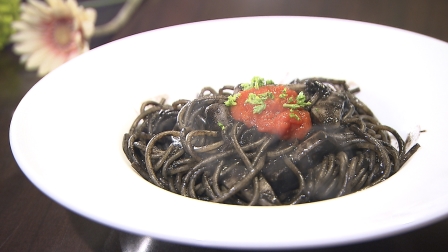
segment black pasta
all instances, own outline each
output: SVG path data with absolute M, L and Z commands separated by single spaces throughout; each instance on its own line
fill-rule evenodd
M 343 196 L 377 184 L 394 175 L 418 148 L 418 143 L 406 151 L 405 142 L 394 129 L 379 122 L 370 109 L 353 94 L 360 90 L 350 90 L 344 81 L 319 78 L 311 78 L 302 80 L 295 80 L 287 86 L 291 89 L 304 92 L 311 105 L 307 109 L 311 114 L 313 125 L 312 129 L 303 140 L 283 140 L 272 134 L 258 132 L 255 127 L 250 128 L 232 118 L 228 108 L 223 104 L 239 87 L 226 86 L 217 91 L 210 88 L 204 88 L 195 100 L 179 100 L 170 105 L 166 104 L 164 100 L 157 102 L 151 101 L 143 103 L 138 116 L 123 140 L 123 149 L 133 168 L 146 180 L 157 186 L 178 194 L 197 199 L 228 204 L 249 205 L 282 205 L 312 202 Z M 398 143 L 398 150 L 391 143 L 392 139 Z

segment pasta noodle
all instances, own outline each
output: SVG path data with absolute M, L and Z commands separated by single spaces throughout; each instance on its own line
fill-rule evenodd
M 285 86 L 305 95 L 307 104 L 305 108 L 312 115 L 313 126 L 303 139 L 294 138 L 283 139 L 277 135 L 260 131 L 233 118 L 225 104 L 231 96 L 240 91 L 241 86 L 226 86 L 218 90 L 204 88 L 195 100 L 178 100 L 171 104 L 165 104 L 165 99 L 158 102 L 149 101 L 142 104 L 140 112 L 123 139 L 123 149 L 133 168 L 146 180 L 157 186 L 178 194 L 197 199 L 227 204 L 250 205 L 281 205 L 307 203 L 343 196 L 377 184 L 394 175 L 419 147 L 418 143 L 407 151 L 405 147 L 405 142 L 394 129 L 379 122 L 370 109 L 357 98 L 354 93 L 360 90 L 350 90 L 344 81 L 319 78 L 311 78 L 302 80 L 296 80 Z M 391 141 L 398 142 L 398 148 L 394 148 Z

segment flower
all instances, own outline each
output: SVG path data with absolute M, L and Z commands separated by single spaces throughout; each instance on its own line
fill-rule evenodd
M 19 9 L 20 1 L 18 0 L 0 0 L 0 50 L 9 42 L 9 38 L 12 33 L 11 24 L 14 20 L 18 18 L 19 14 Z
M 20 19 L 11 24 L 15 32 L 11 37 L 11 41 L 14 42 L 14 52 L 21 55 L 20 61 L 25 64 L 26 70 L 37 70 L 38 76 L 43 76 L 60 65 L 81 54 L 89 50 L 89 40 L 93 34 L 95 29 L 96 11 L 91 8 L 86 8 L 79 6 L 76 0 L 46 0 L 46 2 L 35 0 L 29 0 L 21 5 L 21 12 Z

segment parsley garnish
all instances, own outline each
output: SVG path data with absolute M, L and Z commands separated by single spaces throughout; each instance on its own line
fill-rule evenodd
M 226 106 L 233 106 L 237 105 L 236 101 L 237 99 L 240 95 L 240 93 L 236 93 L 238 94 L 228 96 L 227 102 L 226 100 L 224 103 Z
M 225 125 L 220 122 L 218 122 L 218 126 L 221 127 L 222 130 L 225 130 Z
M 257 89 L 263 86 L 274 84 L 275 83 L 271 80 L 265 80 L 265 79 L 258 76 L 256 76 L 252 78 L 250 83 L 242 83 L 241 85 L 243 89 L 243 90 L 247 90 L 253 88 Z
M 296 114 L 291 112 L 290 115 L 289 113 L 290 118 L 294 118 L 295 119 L 300 120 L 300 117 Z
M 298 104 L 302 106 L 303 107 L 311 105 L 311 102 L 306 102 L 306 100 L 305 102 L 306 98 L 302 90 L 298 95 L 296 99 L 297 103 Z
M 268 85 L 274 85 L 274 82 L 271 80 L 266 80 L 265 84 Z
M 285 87 L 282 91 L 280 95 L 279 94 L 279 98 L 285 99 L 287 96 L 287 88 Z
M 263 100 L 267 100 L 268 98 L 270 99 L 274 99 L 274 94 L 271 92 L 270 91 L 257 95 Z
M 262 112 L 266 107 L 265 101 L 268 99 L 274 99 L 274 94 L 271 92 L 267 92 L 258 95 L 254 93 L 250 93 L 248 96 L 247 100 L 244 102 L 249 103 L 255 105 L 253 109 L 253 113 L 256 114 L 258 114 Z
M 283 104 L 283 107 L 288 108 L 289 108 L 292 110 L 302 108 L 311 105 L 311 103 L 309 102 L 305 102 L 306 98 L 302 91 L 301 91 L 296 98 L 296 103 L 287 103 Z M 290 99 L 288 99 L 288 102 L 293 102 L 293 98 L 292 100 L 290 96 Z

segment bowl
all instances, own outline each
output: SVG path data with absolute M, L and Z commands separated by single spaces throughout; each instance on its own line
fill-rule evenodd
M 13 116 L 10 129 L 10 142 L 15 159 L 27 177 L 44 193 L 63 206 L 92 220 L 122 231 L 178 243 L 209 247 L 258 249 L 305 248 L 344 244 L 380 238 L 422 227 L 448 216 L 448 169 L 442 152 L 447 138 L 445 111 L 448 107 L 445 91 L 448 78 L 448 44 L 439 40 L 404 30 L 367 23 L 329 18 L 273 16 L 214 20 L 181 25 L 159 29 L 124 38 L 96 48 L 68 62 L 41 79 L 22 99 Z M 381 122 L 394 128 L 404 137 L 417 127 L 423 130 L 418 141 L 422 147 L 397 174 L 374 187 L 339 198 L 295 206 L 253 207 L 219 204 L 195 200 L 168 192 L 147 182 L 132 169 L 121 148 L 122 135 L 127 132 L 143 101 L 163 97 L 171 101 L 182 98 L 194 99 L 203 86 L 218 87 L 246 82 L 257 75 L 279 82 L 315 76 L 347 80 L 356 84 L 362 89 L 358 96 L 372 109 Z

